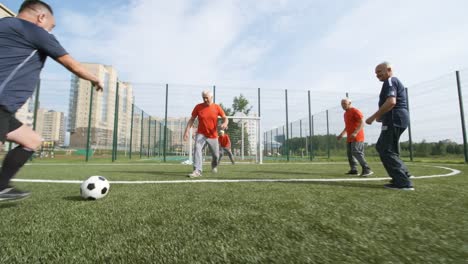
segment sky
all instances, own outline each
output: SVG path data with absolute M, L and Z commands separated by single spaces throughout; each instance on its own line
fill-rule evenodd
M 215 85 L 234 87 L 277 89 L 293 88 L 299 90 L 343 95 L 345 91 L 354 94 L 377 95 L 381 85 L 375 77 L 374 66 L 384 60 L 393 63 L 395 73 L 405 85 L 410 86 L 468 67 L 468 20 L 466 16 L 468 0 L 410 0 L 246 0 L 123 0 L 75 1 L 49 0 L 49 4 L 54 8 L 57 24 L 54 34 L 72 56 L 81 61 L 113 65 L 117 70 L 121 80 L 137 83 L 168 83 L 207 86 Z M 49 59 L 41 77 L 48 79 L 69 79 L 70 74 L 56 63 Z M 15 12 L 22 1 L 8 0 L 1 2 Z M 135 100 L 145 102 L 146 90 L 144 95 L 135 90 Z

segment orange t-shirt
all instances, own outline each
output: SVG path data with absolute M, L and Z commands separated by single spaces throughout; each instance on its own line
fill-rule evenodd
M 222 108 L 218 105 L 214 103 L 208 105 L 204 103 L 199 103 L 201 104 L 196 105 L 192 112 L 192 118 L 198 117 L 198 128 L 197 132 L 204 135 L 209 138 L 218 138 L 217 130 L 217 126 L 218 116 L 225 117 L 225 114 Z
M 347 136 L 347 142 L 363 142 L 364 140 L 364 128 L 359 131 L 354 139 L 349 136 L 357 129 L 355 128 L 359 127 L 359 125 L 362 119 L 363 122 L 363 115 L 361 111 L 356 108 L 353 107 L 347 110 L 346 110 L 344 114 L 344 118 Z
M 231 144 L 229 136 L 226 134 L 225 133 L 222 137 L 221 134 L 218 138 L 219 143 L 221 147 L 228 148 L 230 148 Z

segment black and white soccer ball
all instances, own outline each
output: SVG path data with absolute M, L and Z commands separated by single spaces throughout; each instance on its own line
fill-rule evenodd
M 85 199 L 91 200 L 95 200 L 100 199 L 104 197 L 109 193 L 110 187 L 109 181 L 104 177 L 102 176 L 91 176 L 81 184 L 80 191 L 81 196 Z

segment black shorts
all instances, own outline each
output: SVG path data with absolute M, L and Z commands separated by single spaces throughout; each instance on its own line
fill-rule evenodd
M 0 143 L 4 143 L 6 139 L 8 133 L 17 129 L 23 125 L 20 121 L 15 118 L 15 114 L 7 111 L 0 106 Z

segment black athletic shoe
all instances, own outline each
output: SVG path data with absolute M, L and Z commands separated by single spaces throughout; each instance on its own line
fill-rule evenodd
M 359 174 L 357 170 L 350 170 L 346 173 L 344 174 L 346 175 L 358 175 Z
M 21 191 L 13 187 L 9 187 L 1 191 L 0 192 L 0 201 L 4 201 L 19 200 L 24 199 L 30 196 L 31 193 L 27 191 Z
M 388 189 L 397 190 L 409 191 L 413 191 L 415 190 L 413 186 L 408 186 L 402 187 L 394 185 L 395 184 L 389 183 L 391 184 L 386 184 L 385 183 L 384 188 Z

